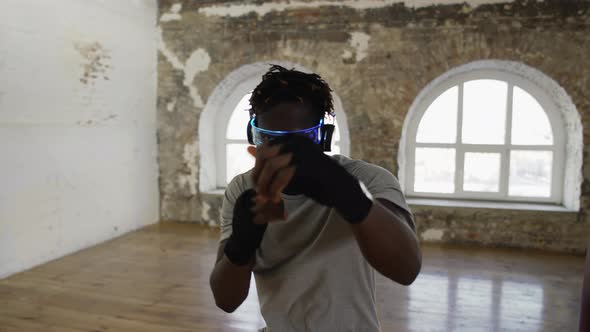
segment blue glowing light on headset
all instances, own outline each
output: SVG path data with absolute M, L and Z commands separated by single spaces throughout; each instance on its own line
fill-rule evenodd
M 254 145 L 258 146 L 263 144 L 264 142 L 271 141 L 279 137 L 282 137 L 288 135 L 299 135 L 307 137 L 317 144 L 321 144 L 321 129 L 323 125 L 323 119 L 320 119 L 319 124 L 313 127 L 308 128 L 299 130 L 286 131 L 282 130 L 270 130 L 261 128 L 256 125 L 255 116 L 250 120 L 250 124 L 252 129 L 252 136 Z

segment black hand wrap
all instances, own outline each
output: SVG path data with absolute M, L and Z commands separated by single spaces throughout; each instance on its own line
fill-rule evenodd
M 295 175 L 285 190 L 285 192 L 301 193 L 326 206 L 334 207 L 345 220 L 352 224 L 361 223 L 367 216 L 372 206 L 372 201 L 364 192 L 359 181 L 345 170 L 338 162 L 323 153 L 319 145 L 302 136 L 290 136 L 278 142 L 282 144 L 281 153 L 293 152 L 292 164 L 296 167 Z
M 250 189 L 241 194 L 237 199 L 234 206 L 232 225 L 232 233 L 225 245 L 224 249 L 224 253 L 233 264 L 238 265 L 245 265 L 249 263 L 254 255 L 256 250 L 260 245 L 267 226 L 267 224 L 257 224 L 253 223 L 253 213 L 251 210 L 254 205 L 253 199 L 256 194 L 254 190 Z

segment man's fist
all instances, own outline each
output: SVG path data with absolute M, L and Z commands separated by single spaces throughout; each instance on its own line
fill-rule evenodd
M 290 156 L 291 161 L 290 165 L 294 166 L 295 172 L 286 189 L 300 192 L 321 204 L 335 208 L 344 219 L 351 223 L 358 223 L 364 220 L 372 206 L 372 200 L 365 193 L 360 182 L 350 174 L 335 160 L 324 154 L 320 146 L 303 136 L 290 136 L 279 143 L 281 154 Z
M 324 154 L 320 146 L 303 136 L 289 135 L 255 149 L 256 163 L 252 173 L 252 179 L 258 192 L 257 205 L 270 201 L 279 204 L 281 191 L 290 194 L 303 194 L 326 206 L 334 207 L 344 219 L 351 223 L 358 223 L 365 219 L 372 205 L 372 201 L 365 193 L 360 182 L 346 171 L 337 161 Z

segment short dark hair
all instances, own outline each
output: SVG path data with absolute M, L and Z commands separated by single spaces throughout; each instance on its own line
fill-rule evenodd
M 332 90 L 329 86 L 319 75 L 311 73 L 306 73 L 293 69 L 287 69 L 279 65 L 271 65 L 269 71 L 263 75 L 262 81 L 253 91 L 250 100 L 251 109 L 249 110 L 251 116 L 263 113 L 275 105 L 286 102 L 301 103 L 310 106 L 312 110 L 317 117 L 317 121 L 324 118 L 326 114 L 334 116 L 333 100 L 331 94 Z

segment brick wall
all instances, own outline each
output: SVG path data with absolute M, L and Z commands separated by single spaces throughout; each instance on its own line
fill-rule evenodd
M 542 71 L 565 89 L 572 99 L 582 118 L 586 143 L 590 121 L 590 63 L 586 57 L 590 52 L 590 1 L 522 1 L 481 4 L 431 5 L 415 8 L 372 1 L 364 8 L 349 6 L 318 6 L 311 2 L 297 2 L 300 6 L 258 1 L 253 3 L 220 1 L 177 2 L 160 0 L 158 87 L 158 125 L 161 203 L 161 220 L 214 223 L 219 214 L 220 196 L 200 193 L 198 189 L 199 159 L 198 142 L 198 119 L 211 93 L 228 74 L 244 65 L 264 61 L 279 60 L 297 63 L 322 75 L 341 98 L 348 120 L 351 144 L 351 157 L 366 160 L 384 167 L 397 174 L 397 155 L 403 122 L 412 102 L 424 86 L 450 69 L 476 60 L 491 59 L 517 61 Z M 589 232 L 587 211 L 590 206 L 588 183 L 590 177 L 589 150 L 585 145 L 581 209 L 578 213 L 424 206 L 413 206 L 421 236 L 426 240 L 437 240 L 445 242 L 544 249 L 580 253 L 585 250 Z M 363 39 L 368 41 L 366 48 L 361 45 Z

